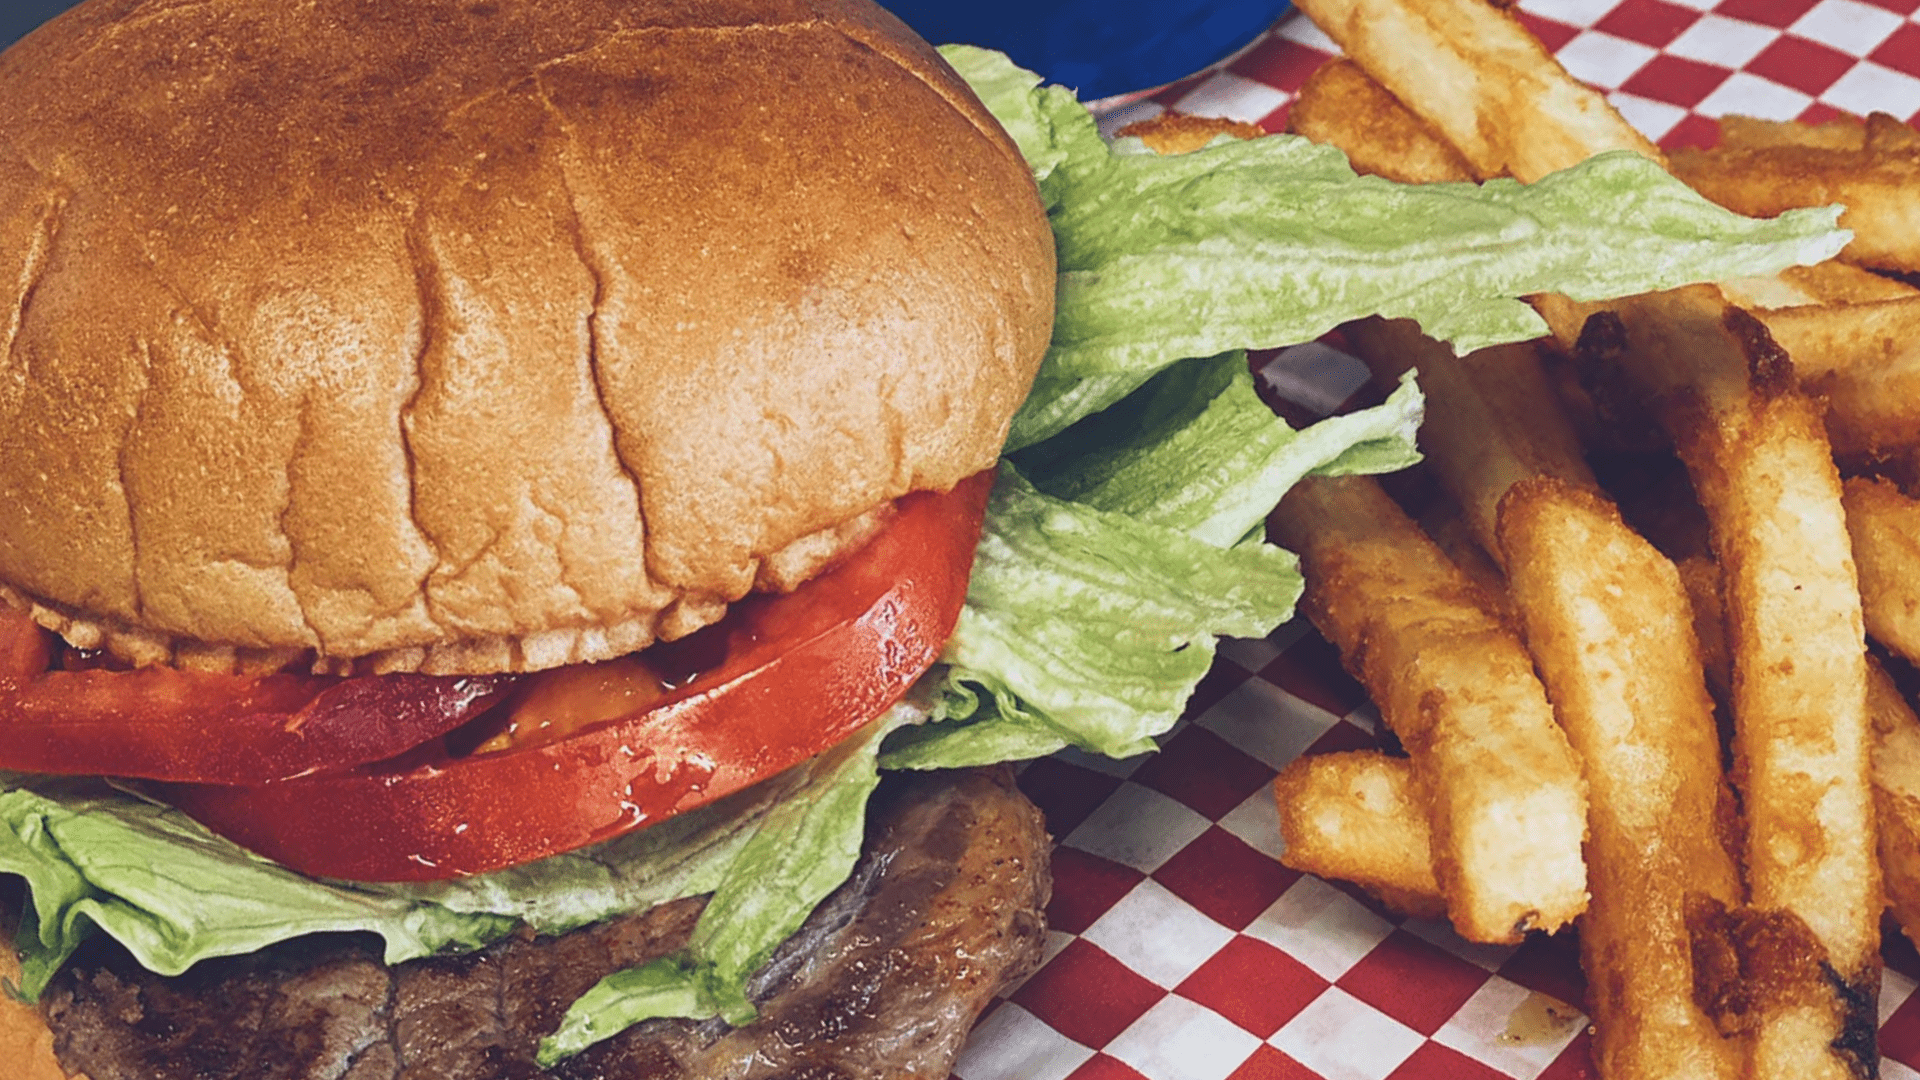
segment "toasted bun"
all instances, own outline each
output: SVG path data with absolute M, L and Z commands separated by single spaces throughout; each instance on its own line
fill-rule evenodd
M 92 0 L 0 56 L 0 508 L 0 594 L 85 646 L 108 646 L 137 660 L 225 664 L 292 653 L 426 671 L 531 668 L 614 655 L 710 621 L 777 554 L 859 539 L 864 513 L 910 490 L 946 487 L 993 462 L 1050 333 L 1054 268 L 1046 219 L 1017 150 L 938 54 L 867 0 L 310 0 Z

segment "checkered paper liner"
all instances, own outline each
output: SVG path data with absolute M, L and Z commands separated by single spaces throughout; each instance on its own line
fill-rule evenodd
M 954 1070 L 960 1080 L 1563 1080 L 1595 1076 L 1576 946 L 1571 932 L 1503 948 L 1464 943 L 1442 924 L 1398 918 L 1356 889 L 1285 869 L 1270 780 L 1298 754 L 1378 746 L 1376 712 L 1312 628 L 1297 620 L 1263 641 L 1224 642 L 1218 662 L 1157 756 L 1118 762 L 1067 753 L 1029 765 L 1021 778 L 1058 840 L 1046 964 L 985 1015 Z M 1712 144 L 1716 117 L 1730 113 L 1818 122 L 1841 112 L 1920 117 L 1920 0 L 1521 0 L 1520 16 L 1575 75 L 1602 89 L 1629 120 L 1664 147 Z M 1283 128 L 1294 91 L 1336 47 L 1306 19 L 1292 15 L 1223 69 L 1175 85 L 1103 116 L 1106 131 L 1170 108 Z M 1920 1080 L 1920 956 L 1890 929 L 1880 998 L 1882 1077 Z M 1365 367 L 1324 342 L 1280 351 L 1259 372 L 1268 389 L 1316 413 L 1332 412 L 1365 381 Z

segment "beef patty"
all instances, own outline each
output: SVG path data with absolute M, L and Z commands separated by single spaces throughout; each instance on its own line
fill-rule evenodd
M 109 942 L 83 949 L 48 992 L 46 1011 L 62 1064 L 95 1080 L 517 1080 L 549 1076 L 570 1080 L 642 1080 L 710 1077 L 815 1080 L 946 1077 L 974 1019 L 997 992 L 1035 966 L 1042 951 L 1049 845 L 1040 816 L 1002 770 L 890 777 L 873 804 L 865 852 L 850 881 L 823 904 L 748 986 L 760 1018 L 737 1030 L 717 1021 L 647 1021 L 543 1073 L 531 1056 L 540 1037 L 554 1031 L 569 1003 L 610 972 L 672 953 L 684 945 L 706 900 L 691 898 L 556 937 L 516 936 L 477 953 L 383 966 L 376 942 L 357 936 L 323 936 L 291 942 L 245 957 L 204 962 L 179 978 L 154 976 Z

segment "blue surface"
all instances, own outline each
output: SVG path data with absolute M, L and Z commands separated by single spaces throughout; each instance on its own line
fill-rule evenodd
M 10 45 L 28 32 L 56 14 L 72 6 L 75 0 L 0 0 L 0 48 Z
M 881 0 L 885 5 L 934 43 L 965 42 L 1000 49 L 1052 81 L 1074 87 L 1088 100 L 1158 86 L 1201 70 L 1247 44 L 1288 9 L 1287 0 L 1029 0 L 1025 2 L 946 0 Z M 71 4 L 73 0 L 0 0 L 0 48 L 9 44 Z
M 934 43 L 965 42 L 999 49 L 1051 81 L 1076 88 L 1084 101 L 1160 86 L 1206 68 L 1252 41 L 1290 7 L 1286 0 L 1029 0 L 1025 3 L 936 0 L 881 0 L 882 4 Z

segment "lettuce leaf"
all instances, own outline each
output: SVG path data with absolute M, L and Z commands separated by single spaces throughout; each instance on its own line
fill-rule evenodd
M 1775 271 L 1832 257 L 1851 235 L 1835 228 L 1840 207 L 1798 209 L 1767 221 L 1741 217 L 1700 197 L 1652 161 L 1627 152 L 1608 153 L 1529 185 L 1501 179 L 1482 184 L 1401 185 L 1355 174 L 1340 151 L 1291 135 L 1223 141 L 1193 153 L 1162 157 L 1127 139 L 1108 149 L 1083 106 L 996 53 L 953 45 L 942 53 L 978 89 L 1032 163 L 1051 216 L 1061 272 L 1053 340 L 1033 393 L 1015 420 L 1009 448 L 1030 446 L 1126 396 L 1149 376 L 1176 361 L 1237 348 L 1268 348 L 1308 341 L 1344 322 L 1372 314 L 1416 319 L 1428 334 L 1466 350 L 1542 336 L 1547 326 L 1520 297 L 1549 291 L 1590 300 Z
M 1243 353 L 1175 365 L 1121 404 L 1002 464 L 958 629 L 948 645 L 945 721 L 903 731 L 889 743 L 883 763 L 888 768 L 948 768 L 1037 756 L 1070 746 L 1117 758 L 1148 752 L 1175 720 L 1213 658 L 1218 636 L 1262 637 L 1291 615 L 1302 584 L 1293 555 L 1259 540 L 1258 528 L 1281 495 L 1306 473 L 1388 472 L 1418 460 L 1413 441 L 1424 403 L 1410 380 L 1381 405 L 1294 431 L 1259 400 Z
M 217 837 L 175 810 L 115 794 L 81 794 L 54 785 L 43 791 L 21 786 L 0 793 L 0 871 L 25 877 L 32 901 L 15 940 L 22 957 L 22 994 L 32 1000 L 84 939 L 102 930 L 123 944 L 143 966 L 162 974 L 177 975 L 204 958 L 248 953 L 293 936 L 329 931 L 368 931 L 382 936 L 389 964 L 442 951 L 475 949 L 513 930 L 515 919 L 493 914 L 463 914 L 366 890 L 314 881 L 273 864 Z
M 867 802 L 879 780 L 877 757 L 883 739 L 892 732 L 927 715 L 917 704 L 902 704 L 851 739 L 789 772 L 792 787 L 755 822 L 751 836 L 726 868 L 683 953 L 607 976 L 569 1009 L 556 1033 L 540 1042 L 536 1059 L 546 1067 L 642 1020 L 665 1017 L 705 1018 L 717 1015 L 736 1025 L 751 1021 L 756 1011 L 747 997 L 747 981 L 797 929 L 817 905 L 850 875 L 863 843 Z

